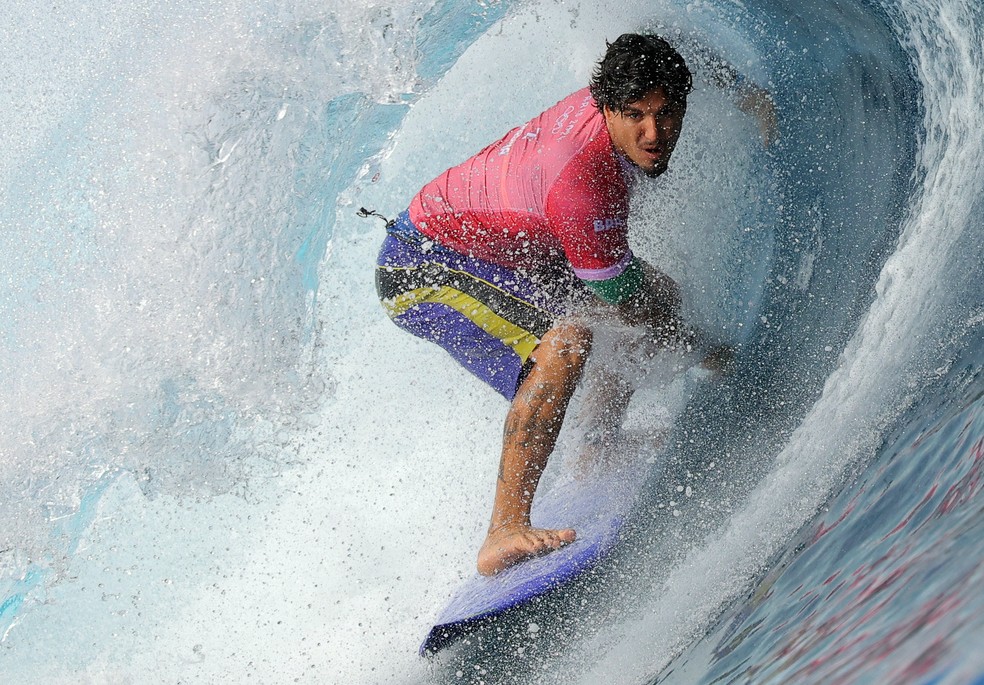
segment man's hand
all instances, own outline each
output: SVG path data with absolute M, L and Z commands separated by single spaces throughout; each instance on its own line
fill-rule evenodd
M 700 366 L 712 372 L 717 376 L 733 374 L 735 364 L 734 357 L 734 350 L 729 346 L 723 345 L 714 349 L 701 361 Z

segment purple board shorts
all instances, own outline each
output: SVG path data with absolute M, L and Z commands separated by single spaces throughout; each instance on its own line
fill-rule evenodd
M 530 355 L 557 318 L 570 310 L 571 298 L 551 296 L 531 279 L 511 269 L 440 246 L 418 231 L 405 211 L 389 227 L 377 261 L 376 284 L 380 299 L 389 316 L 397 325 L 419 337 L 437 343 L 464 367 L 508 399 L 512 400 L 526 371 Z

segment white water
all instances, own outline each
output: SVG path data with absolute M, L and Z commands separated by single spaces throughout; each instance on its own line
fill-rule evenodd
M 0 672 L 8 682 L 155 681 L 205 671 L 264 674 L 236 656 L 254 649 L 246 635 L 238 645 L 228 637 L 238 626 L 281 654 L 261 615 L 275 606 L 279 621 L 296 597 L 294 579 L 318 567 L 331 569 L 312 592 L 316 613 L 297 640 L 311 640 L 328 626 L 339 638 L 363 613 L 355 599 L 339 614 L 337 600 L 365 582 L 361 568 L 338 570 L 344 546 L 366 544 L 347 532 L 346 515 L 366 516 L 348 470 L 308 478 L 319 485 L 317 503 L 345 482 L 345 497 L 332 497 L 329 517 L 290 508 L 277 532 L 274 515 L 289 503 L 278 476 L 307 455 L 292 441 L 333 387 L 332 370 L 317 367 L 313 294 L 304 290 L 297 254 L 334 206 L 327 189 L 333 171 L 330 138 L 320 131 L 328 102 L 347 93 L 361 92 L 371 100 L 395 100 L 414 85 L 413 25 L 430 3 L 303 5 L 279 8 L 261 2 L 185 3 L 65 8 L 17 4 L 3 21 L 5 43 L 2 91 L 10 104 L 4 123 L 2 246 L 7 287 L 0 304 L 5 334 L 2 352 L 2 545 L 3 580 L 23 578 L 12 590 L 23 604 L 11 623 L 4 615 Z M 308 564 L 298 563 L 280 545 L 302 545 L 298 517 L 325 531 Z M 241 578 L 242 603 L 228 604 L 217 590 L 218 606 L 232 611 L 222 620 L 207 617 L 215 582 Z M 347 660 L 342 646 L 318 652 L 323 671 Z M 267 661 L 266 681 L 278 680 L 284 669 L 275 658 Z M 98 493 L 111 482 L 95 509 L 85 493 Z M 211 650 L 202 667 L 199 642 Z
M 6 25 L 13 38 L 4 71 L 16 114 L 2 125 L 11 143 L 2 167 L 8 193 L 23 193 L 4 214 L 3 253 L 15 254 L 0 311 L 5 322 L 3 427 L 9 443 L 0 460 L 10 496 L 3 505 L 8 565 L 40 561 L 56 575 L 37 587 L 0 644 L 0 672 L 14 682 L 403 682 L 433 678 L 415 648 L 452 588 L 470 570 L 486 521 L 505 406 L 435 348 L 406 336 L 385 320 L 372 291 L 371 269 L 380 227 L 353 217 L 360 204 L 395 214 L 422 182 L 584 83 L 603 42 L 650 19 L 711 32 L 730 57 L 760 79 L 768 72 L 708 5 L 632 2 L 613 10 L 555 2 L 531 3 L 484 36 L 414 106 L 386 154 L 334 202 L 320 190 L 340 164 L 323 126 L 326 104 L 341 93 L 361 91 L 377 102 L 397 102 L 417 84 L 411 38 L 430 2 L 405 3 L 386 9 L 354 3 L 279 9 L 243 0 L 216 7 L 142 5 L 50 16 L 27 9 Z M 878 297 L 817 403 L 780 456 L 777 469 L 721 533 L 695 551 L 621 622 L 593 637 L 581 657 L 560 657 L 553 678 L 571 680 L 591 662 L 585 683 L 654 672 L 694 636 L 807 517 L 905 398 L 904 382 L 930 369 L 944 314 L 944 264 L 964 274 L 974 189 L 979 187 L 980 63 L 965 19 L 943 13 L 963 64 L 937 64 L 936 8 L 920 7 L 903 17 L 922 63 L 922 82 L 949 84 L 929 93 L 922 166 L 931 171 L 909 210 L 900 244 L 878 283 Z M 754 125 L 711 89 L 695 92 L 674 175 L 635 206 L 633 231 L 650 228 L 640 247 L 683 283 L 691 315 L 723 336 L 741 340 L 757 315 L 775 211 Z M 333 214 L 335 239 L 322 266 L 317 300 L 304 291 L 294 255 L 307 232 Z M 50 520 L 70 515 L 91 483 L 124 470 L 105 490 L 80 541 L 49 539 Z M 53 36 L 39 71 L 32 34 Z

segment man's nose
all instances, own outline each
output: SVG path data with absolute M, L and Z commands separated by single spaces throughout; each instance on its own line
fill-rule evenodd
M 650 142 L 655 142 L 659 136 L 659 128 L 655 117 L 651 116 L 645 116 L 642 121 L 642 136 L 645 141 Z

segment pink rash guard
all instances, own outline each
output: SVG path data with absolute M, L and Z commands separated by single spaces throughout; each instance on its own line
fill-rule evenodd
M 447 248 L 511 268 L 529 267 L 565 259 L 579 278 L 586 281 L 604 281 L 621 275 L 634 259 L 627 240 L 628 189 L 634 175 L 615 151 L 604 120 L 587 88 L 576 92 L 424 186 L 410 203 L 409 212 L 413 224 L 424 234 Z

